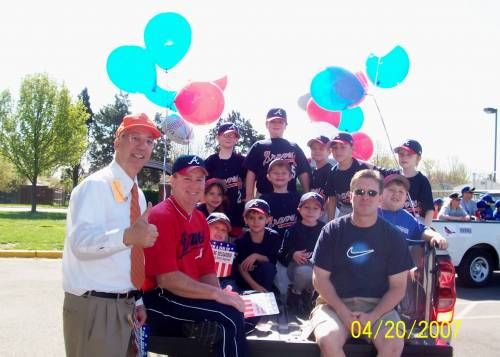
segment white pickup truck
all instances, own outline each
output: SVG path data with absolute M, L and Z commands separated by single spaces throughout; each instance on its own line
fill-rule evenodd
M 458 274 L 460 280 L 464 285 L 472 287 L 481 287 L 487 285 L 490 281 L 493 271 L 500 269 L 499 261 L 500 253 L 500 221 L 472 221 L 468 222 L 446 221 L 442 221 L 434 220 L 432 226 L 442 235 L 448 240 L 449 244 L 447 251 Z

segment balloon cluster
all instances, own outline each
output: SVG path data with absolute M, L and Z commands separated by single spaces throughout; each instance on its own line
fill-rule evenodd
M 218 119 L 224 110 L 224 100 L 223 91 L 227 83 L 227 78 L 225 77 L 213 82 L 191 82 L 177 92 L 161 88 L 157 83 L 157 66 L 165 70 L 170 70 L 179 63 L 186 54 L 190 47 L 192 34 L 190 24 L 182 15 L 171 12 L 157 14 L 147 24 L 144 31 L 144 47 L 132 45 L 120 46 L 113 50 L 107 58 L 107 73 L 112 82 L 121 90 L 131 93 L 141 93 L 153 103 L 162 107 L 167 108 L 179 114 L 171 116 L 169 120 L 165 120 L 162 126 L 166 129 L 165 133 L 173 140 L 177 142 L 186 143 L 192 138 L 192 131 L 184 120 L 197 125 L 208 124 Z M 178 128 L 186 128 L 186 130 L 168 130 L 169 125 Z M 179 138 L 180 133 L 184 133 L 185 137 Z M 172 122 L 179 122 L 174 126 Z
M 365 63 L 366 77 L 363 72 L 353 73 L 341 67 L 329 67 L 316 74 L 311 81 L 310 94 L 299 97 L 299 105 L 304 106 L 309 117 L 312 122 L 325 122 L 345 132 L 353 133 L 353 156 L 363 160 L 369 160 L 373 153 L 374 147 L 372 140 L 367 134 L 359 132 L 364 122 L 364 115 L 362 110 L 359 106 L 366 96 L 368 87 L 368 78 L 375 87 L 386 88 L 393 88 L 402 82 L 408 74 L 410 62 L 407 52 L 401 46 L 397 46 L 384 56 L 379 57 L 371 53 Z

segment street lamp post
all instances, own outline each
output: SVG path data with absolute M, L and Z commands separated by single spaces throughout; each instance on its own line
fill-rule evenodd
M 495 130 L 494 135 L 495 139 L 494 146 L 494 166 L 493 177 L 493 181 L 496 182 L 496 171 L 497 151 L 497 116 L 498 110 L 497 108 L 487 107 L 488 108 L 484 108 L 484 112 L 488 114 L 495 114 Z

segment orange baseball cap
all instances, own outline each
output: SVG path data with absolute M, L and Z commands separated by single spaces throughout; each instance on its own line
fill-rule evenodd
M 130 114 L 125 116 L 122 121 L 115 134 L 116 137 L 120 136 L 121 134 L 127 130 L 141 127 L 142 128 L 149 130 L 155 140 L 161 136 L 161 132 L 157 128 L 153 121 L 150 120 L 147 115 L 143 113 L 138 114 Z

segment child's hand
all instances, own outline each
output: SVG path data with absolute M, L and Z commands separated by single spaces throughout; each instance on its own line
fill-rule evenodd
M 249 271 L 253 270 L 253 267 L 257 258 L 255 254 L 250 254 L 246 259 L 245 258 L 241 264 L 241 268 L 245 271 Z
M 293 253 L 293 260 L 298 264 L 303 264 L 307 263 L 309 258 L 311 255 L 311 253 L 306 251 L 307 250 L 300 250 L 302 251 L 297 251 Z

